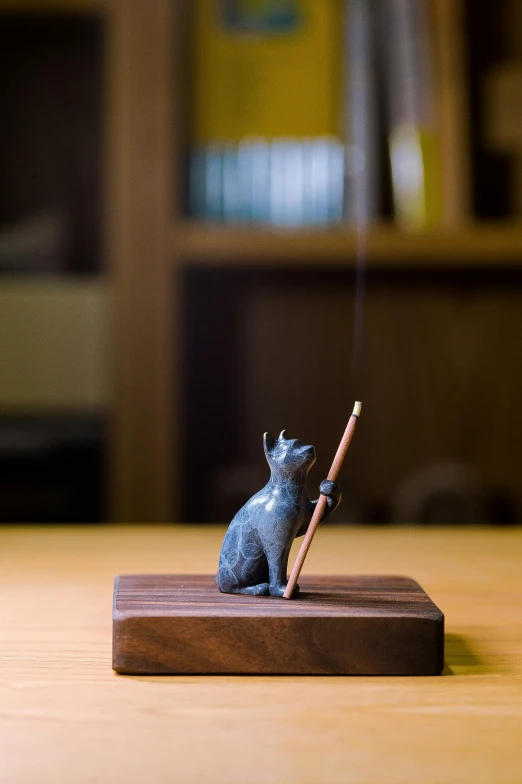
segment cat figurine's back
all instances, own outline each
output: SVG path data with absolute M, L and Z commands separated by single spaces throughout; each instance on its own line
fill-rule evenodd
M 287 567 L 290 550 L 295 537 L 306 533 L 317 501 L 310 501 L 306 486 L 307 474 L 316 460 L 314 447 L 286 437 L 286 430 L 282 432 L 277 440 L 265 432 L 264 439 L 264 451 L 271 470 L 271 476 L 267 485 L 257 493 L 238 511 L 228 528 L 222 545 L 216 582 L 219 590 L 225 593 L 283 596 L 287 581 Z M 320 486 L 320 492 L 328 498 L 322 521 L 339 505 L 341 495 L 339 485 L 325 479 Z

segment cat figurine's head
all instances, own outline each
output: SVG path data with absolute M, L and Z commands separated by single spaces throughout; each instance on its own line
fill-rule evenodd
M 307 445 L 297 439 L 288 439 L 284 429 L 278 439 L 274 439 L 269 433 L 264 433 L 264 449 L 266 457 L 271 469 L 279 472 L 292 474 L 303 470 L 306 474 L 316 461 L 315 449 L 313 445 Z

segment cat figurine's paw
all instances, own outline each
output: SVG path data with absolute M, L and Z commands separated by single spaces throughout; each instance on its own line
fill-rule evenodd
M 321 482 L 319 490 L 321 494 L 334 499 L 337 506 L 341 499 L 341 489 L 339 485 L 334 481 L 326 479 Z
M 281 586 L 270 587 L 270 595 L 273 596 L 283 597 L 284 593 L 286 589 L 286 585 Z M 298 594 L 299 590 L 299 586 L 297 583 L 294 588 L 292 596 L 294 597 Z

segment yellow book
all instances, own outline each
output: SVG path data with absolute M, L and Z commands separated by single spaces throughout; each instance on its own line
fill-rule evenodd
M 250 136 L 261 136 L 269 139 L 284 136 L 303 138 L 339 134 L 340 104 L 342 0 L 195 0 L 194 81 L 193 141 L 202 144 L 212 141 L 238 141 Z
M 390 134 L 390 152 L 394 202 L 397 222 L 405 228 L 420 229 L 440 225 L 442 202 L 442 163 L 440 153 L 440 135 L 435 131 L 412 124 L 405 123 L 395 127 Z
M 435 89 L 436 72 L 431 38 L 433 31 L 431 11 L 434 0 L 387 0 L 384 9 L 386 25 L 389 32 L 388 46 L 387 89 L 389 97 L 390 130 L 389 139 L 393 195 L 397 222 L 405 228 L 421 229 L 439 224 L 442 216 L 442 182 L 441 131 Z

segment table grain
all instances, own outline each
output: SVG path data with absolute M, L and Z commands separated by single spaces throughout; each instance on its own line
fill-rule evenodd
M 111 671 L 111 606 L 114 575 L 139 572 L 214 573 L 224 528 L 216 526 L 137 526 L 59 527 L 0 527 L 0 781 L 16 784 L 106 784 L 221 782 L 228 784 L 342 784 L 349 782 L 372 784 L 520 784 L 522 780 L 522 531 L 518 529 L 436 529 L 324 527 L 316 537 L 305 566 L 307 574 L 380 573 L 409 575 L 418 580 L 446 615 L 446 668 L 444 676 L 423 678 L 359 677 L 119 677 Z

